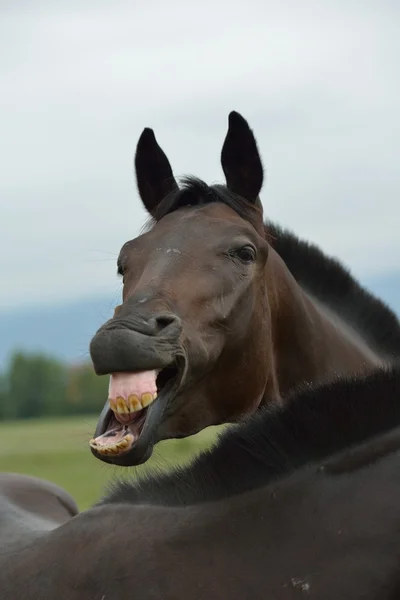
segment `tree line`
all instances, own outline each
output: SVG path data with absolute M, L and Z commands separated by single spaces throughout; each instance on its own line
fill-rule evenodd
M 50 357 L 40 353 L 26 353 L 18 351 L 12 355 L 7 368 L 0 376 L 0 420 L 37 418 L 42 417 L 76 415 L 99 413 L 107 399 L 108 385 L 109 380 L 108 376 L 96 376 L 91 363 L 70 364 Z

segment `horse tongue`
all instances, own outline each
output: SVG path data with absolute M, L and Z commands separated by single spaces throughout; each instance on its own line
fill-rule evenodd
M 145 371 L 113 373 L 110 377 L 109 388 L 109 399 L 115 399 L 120 397 L 127 399 L 134 394 L 138 399 L 140 401 L 143 395 L 150 393 L 153 398 L 157 391 L 156 380 L 158 372 L 155 370 L 148 370 L 150 371 Z

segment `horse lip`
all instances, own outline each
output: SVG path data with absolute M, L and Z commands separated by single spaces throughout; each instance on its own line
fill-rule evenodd
M 121 466 L 134 466 L 146 462 L 150 457 L 152 453 L 154 445 L 158 441 L 156 438 L 156 429 L 161 422 L 165 411 L 170 402 L 176 395 L 181 385 L 187 371 L 185 358 L 182 353 L 173 363 L 177 366 L 177 373 L 172 380 L 170 385 L 168 382 L 165 387 L 160 393 L 155 401 L 148 407 L 145 421 L 139 437 L 130 450 L 123 454 L 119 455 L 104 455 L 98 452 L 92 447 L 90 448 L 93 455 L 104 462 Z M 95 432 L 95 437 L 105 433 L 112 412 L 108 405 L 107 401 L 99 417 L 98 423 Z
M 181 353 L 181 343 L 179 338 L 170 339 L 165 336 L 150 336 L 126 327 L 108 327 L 102 326 L 93 337 L 89 345 L 90 355 L 95 372 L 99 375 L 104 375 L 116 372 L 126 372 L 143 370 L 162 369 L 169 366 L 172 357 Z

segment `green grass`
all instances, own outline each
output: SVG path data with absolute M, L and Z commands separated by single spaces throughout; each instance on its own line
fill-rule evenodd
M 82 417 L 53 420 L 46 419 L 0 423 L 0 471 L 23 473 L 44 478 L 61 486 L 72 495 L 82 511 L 99 499 L 107 483 L 116 478 L 123 476 L 135 476 L 148 470 L 159 469 L 165 470 L 186 462 L 202 449 L 207 448 L 215 438 L 218 428 L 210 428 L 194 436 L 181 440 L 168 440 L 157 445 L 152 457 L 145 465 L 132 469 L 121 468 L 105 464 L 93 457 L 89 449 L 88 442 L 95 428 L 97 417 Z

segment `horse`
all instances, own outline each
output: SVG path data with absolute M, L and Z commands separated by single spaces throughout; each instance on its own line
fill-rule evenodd
M 290 394 L 282 405 L 272 404 L 262 408 L 222 433 L 216 446 L 198 456 L 192 464 L 161 476 L 147 475 L 140 480 L 114 483 L 97 505 L 52 530 L 28 536 L 17 545 L 2 535 L 0 547 L 0 597 L 5 600 L 117 600 L 124 598 L 143 600 L 202 600 L 207 597 L 216 600 L 292 600 L 303 597 L 315 600 L 359 600 L 395 600 L 400 594 L 399 560 L 400 556 L 400 365 L 374 369 L 370 374 L 341 377 L 323 384 L 306 384 Z
M 43 479 L 21 474 L 5 472 L 0 474 L 0 529 L 2 540 L 6 539 L 9 544 L 16 544 L 26 539 L 27 535 L 33 537 L 40 535 L 45 531 L 50 531 L 60 526 L 79 513 L 78 507 L 75 501 L 63 488 Z
M 123 466 L 137 465 L 148 460 L 156 443 L 164 439 L 190 436 L 209 426 L 236 422 L 266 405 L 279 402 L 300 383 L 326 381 L 339 375 L 365 373 L 373 368 L 391 363 L 400 356 L 400 325 L 396 316 L 386 305 L 363 288 L 339 262 L 325 255 L 315 246 L 300 240 L 293 234 L 264 219 L 260 197 L 264 172 L 255 137 L 246 120 L 238 112 L 229 113 L 229 125 L 220 156 L 227 185 L 208 185 L 195 177 L 184 178 L 179 188 L 167 157 L 157 142 L 153 130 L 145 128 L 138 141 L 135 157 L 136 178 L 139 194 L 150 219 L 141 235 L 123 245 L 118 258 L 118 272 L 123 278 L 122 304 L 117 307 L 113 316 L 98 329 L 90 343 L 90 355 L 96 374 L 110 376 L 109 397 L 100 416 L 90 447 L 94 456 L 105 462 Z

